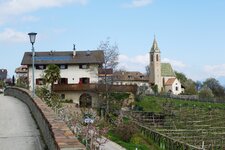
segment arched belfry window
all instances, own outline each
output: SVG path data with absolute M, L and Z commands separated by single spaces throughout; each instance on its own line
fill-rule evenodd
M 151 61 L 154 61 L 154 57 L 152 53 L 151 56 Z
M 159 61 L 159 57 L 157 53 L 156 57 L 156 61 Z

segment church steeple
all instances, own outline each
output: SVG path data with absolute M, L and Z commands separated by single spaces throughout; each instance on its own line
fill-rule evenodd
M 156 40 L 156 36 L 154 34 L 154 39 L 150 53 L 151 52 L 156 52 L 160 53 L 160 49 L 159 48 Z
M 162 90 L 163 86 L 163 84 L 161 74 L 161 63 L 160 50 L 157 43 L 155 35 L 154 38 L 151 50 L 150 51 L 150 75 L 149 80 L 151 85 L 157 85 L 159 93 Z

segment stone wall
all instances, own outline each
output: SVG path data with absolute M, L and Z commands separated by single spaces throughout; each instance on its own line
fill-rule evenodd
M 50 108 L 39 98 L 38 97 L 32 98 L 32 93 L 28 90 L 15 87 L 9 87 L 4 90 L 5 95 L 12 96 L 17 98 L 24 102 L 28 106 L 38 125 L 43 136 L 45 142 L 49 150 L 85 150 L 85 146 L 79 142 L 77 138 L 75 136 L 66 125 L 63 121 L 59 119 L 51 108 Z

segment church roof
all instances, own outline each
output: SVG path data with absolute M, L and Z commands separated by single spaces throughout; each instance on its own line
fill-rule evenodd
M 157 43 L 155 36 L 154 39 L 150 53 L 151 52 L 158 52 L 159 54 L 160 50 Z
M 165 84 L 167 86 L 171 86 L 174 82 L 176 79 L 177 78 L 169 78 Z
M 161 63 L 161 76 L 164 77 L 175 77 L 175 74 L 170 63 Z

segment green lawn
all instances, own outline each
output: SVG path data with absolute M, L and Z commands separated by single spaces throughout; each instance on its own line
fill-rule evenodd
M 169 105 L 175 109 L 176 109 L 184 107 L 188 107 L 192 108 L 194 107 L 204 109 L 225 109 L 225 104 L 213 103 L 205 102 L 189 101 L 173 99 L 168 98 L 164 98 L 152 96 L 145 96 L 143 99 L 137 102 L 136 101 L 136 105 L 143 108 L 143 111 L 147 111 L 159 113 L 159 112 L 163 112 L 163 109 L 164 105 Z
M 130 142 L 125 142 L 121 140 L 123 139 L 121 139 L 111 130 L 108 134 L 108 138 L 113 141 L 120 145 L 128 150 L 136 150 L 137 147 L 138 149 L 139 150 L 160 150 L 151 140 L 143 136 L 142 134 L 138 133 L 133 136 Z
M 211 145 L 213 145 L 213 149 L 219 149 L 224 142 L 220 140 L 223 139 L 225 131 L 225 104 L 218 103 L 200 102 L 196 101 L 182 100 L 166 98 L 151 96 L 146 96 L 141 100 L 136 102 L 136 105 L 140 108 L 141 106 L 144 111 L 152 112 L 156 114 L 161 113 L 165 115 L 160 125 L 155 122 L 153 126 L 147 113 L 147 115 L 140 113 L 143 120 L 138 120 L 144 124 L 144 125 L 172 138 L 201 148 L 201 142 L 204 141 L 206 149 L 210 148 Z

